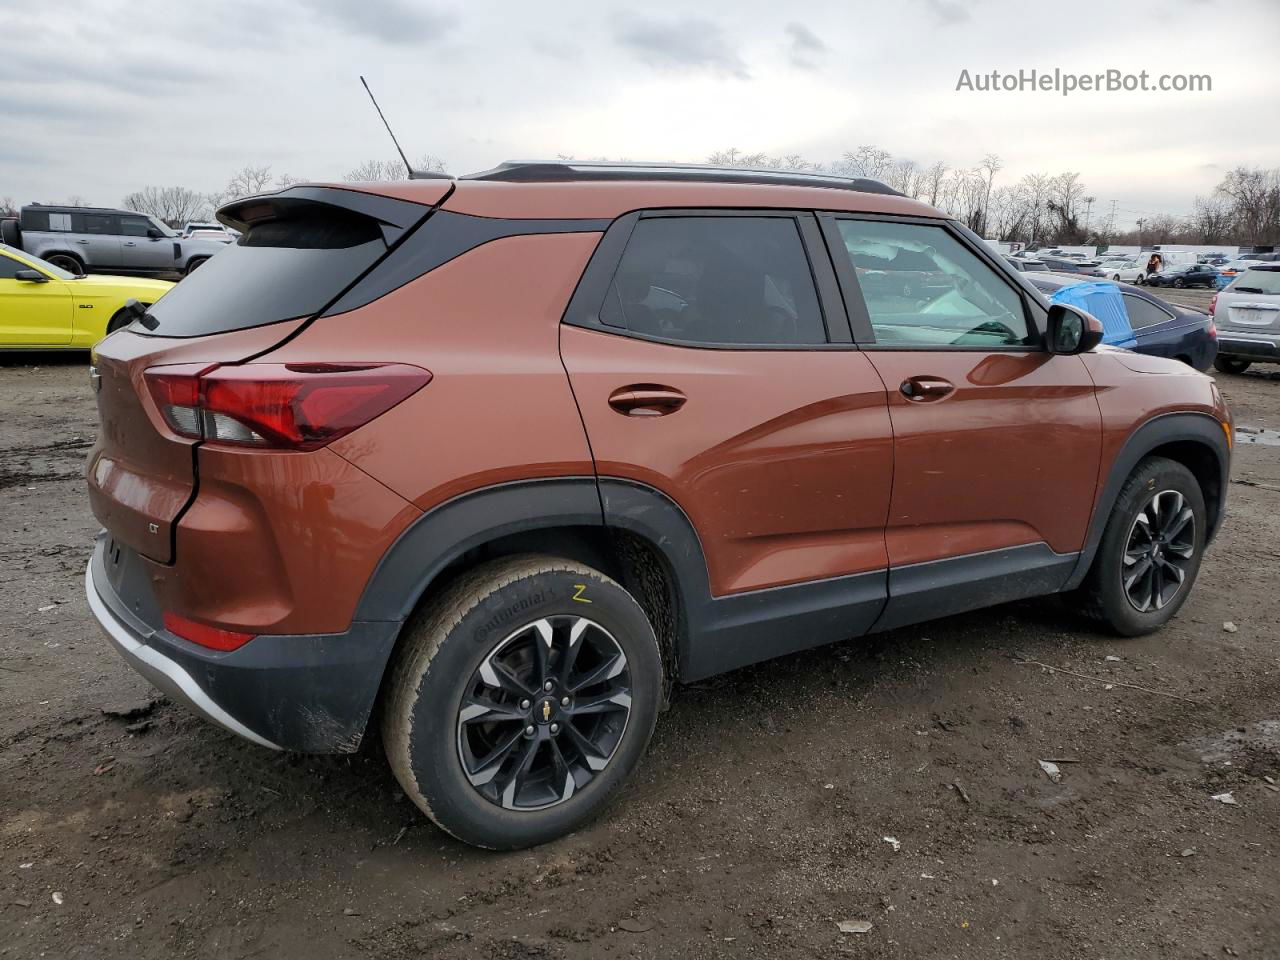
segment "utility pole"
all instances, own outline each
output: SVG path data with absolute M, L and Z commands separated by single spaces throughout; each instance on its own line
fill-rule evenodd
M 1113 199 L 1107 225 L 1107 232 L 1109 237 L 1115 233 L 1115 216 L 1117 204 L 1118 201 Z
M 1140 252 L 1143 246 L 1142 237 L 1142 232 L 1145 222 L 1144 218 L 1140 218 L 1136 221 L 1138 229 L 1138 242 Z
M 1095 197 L 1091 196 L 1084 197 L 1086 204 L 1086 212 L 1085 225 L 1084 229 L 1087 237 L 1089 230 L 1089 226 L 1091 218 L 1091 208 L 1096 199 Z

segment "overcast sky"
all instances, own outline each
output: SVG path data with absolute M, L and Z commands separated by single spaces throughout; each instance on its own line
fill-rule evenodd
M 98 205 L 118 205 L 126 193 L 153 184 L 216 191 L 244 164 L 269 164 L 275 173 L 331 181 L 366 159 L 395 155 L 356 78 L 365 73 L 409 155 L 438 154 L 455 174 L 483 169 L 505 159 L 572 156 L 697 161 L 726 146 L 831 161 L 865 143 L 920 162 L 971 166 L 993 151 L 1006 163 L 996 185 L 1032 172 L 1080 171 L 1100 213 L 1116 200 L 1122 225 L 1145 213 L 1185 212 L 1235 164 L 1280 166 L 1276 63 L 1280 15 L 1278 0 L 1129 0 L 1122 2 L 1008 0 L 709 0 L 705 2 L 572 0 L 541 4 L 439 0 L 163 0 L 62 0 L 54 8 L 19 0 L 0 0 L 0 194 L 22 203 L 82 197 Z M 960 71 L 1055 69 L 1078 72 L 1210 73 L 1212 93 L 957 93 Z

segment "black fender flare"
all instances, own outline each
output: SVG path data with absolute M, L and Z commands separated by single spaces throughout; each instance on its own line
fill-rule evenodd
M 1225 513 L 1231 457 L 1231 450 L 1221 421 L 1207 413 L 1186 411 L 1162 414 L 1146 422 L 1130 434 L 1112 463 L 1089 525 L 1085 542 L 1075 568 L 1062 589 L 1069 590 L 1078 587 L 1089 571 L 1121 488 L 1141 460 L 1159 447 L 1176 442 L 1194 442 L 1206 447 L 1214 454 L 1219 469 L 1219 485 L 1217 511 L 1211 518 L 1205 544 L 1213 539 L 1221 525 Z
M 363 592 L 353 619 L 357 621 L 405 621 L 431 582 L 451 563 L 470 550 L 510 534 L 566 526 L 603 527 L 603 514 L 594 476 L 508 482 L 459 495 L 427 511 L 402 532 L 378 563 Z

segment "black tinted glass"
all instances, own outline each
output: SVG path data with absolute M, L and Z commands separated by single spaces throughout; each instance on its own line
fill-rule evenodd
M 271 220 L 251 227 L 241 239 L 218 252 L 149 309 L 158 322 L 154 335 L 187 337 L 237 330 L 316 314 L 387 251 L 376 221 L 336 208 L 315 205 L 310 209 L 296 210 L 286 218 Z
M 1171 316 L 1165 311 L 1144 298 L 1131 294 L 1125 294 L 1123 298 L 1131 326 L 1136 330 L 1170 320 Z
M 826 342 L 826 334 L 810 268 L 795 221 L 787 217 L 664 217 L 639 220 L 621 260 L 603 312 L 603 319 L 640 334 L 696 344 L 812 345 Z

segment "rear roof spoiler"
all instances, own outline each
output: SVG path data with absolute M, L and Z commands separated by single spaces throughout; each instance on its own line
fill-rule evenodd
M 314 186 L 293 186 L 275 193 L 247 197 L 225 204 L 215 213 L 218 221 L 243 233 L 255 224 L 278 218 L 284 211 L 311 205 L 321 205 L 338 208 L 362 215 L 378 221 L 385 240 L 389 245 L 421 220 L 428 211 L 424 204 L 340 187 Z

